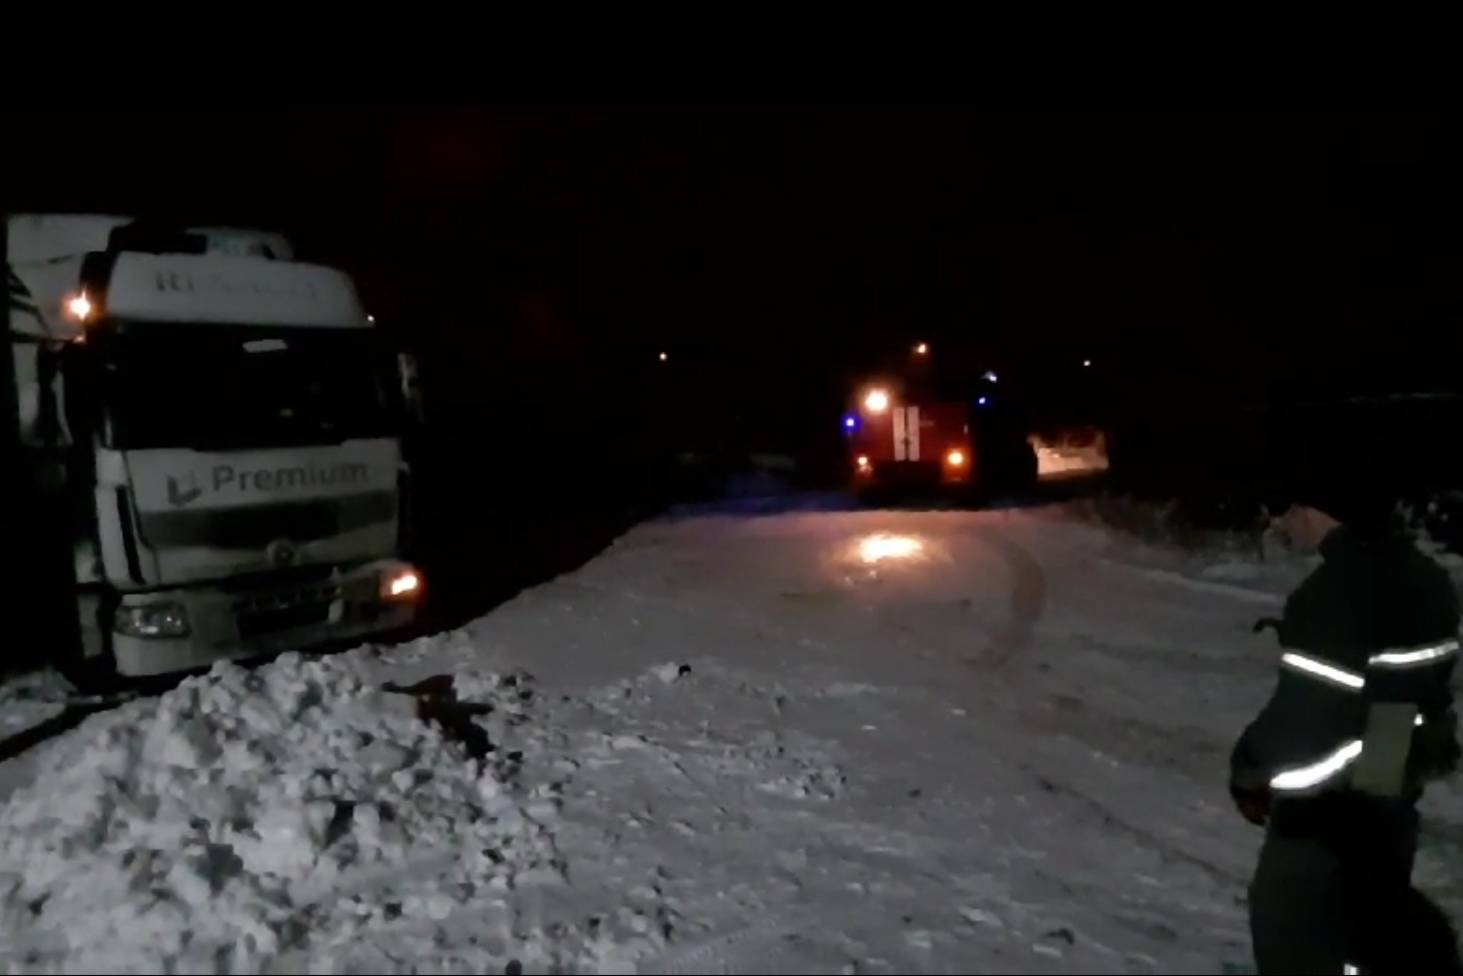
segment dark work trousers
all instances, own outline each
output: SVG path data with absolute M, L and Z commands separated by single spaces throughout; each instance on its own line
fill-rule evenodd
M 1342 973 L 1349 963 L 1367 973 L 1402 972 L 1458 972 L 1456 946 L 1447 918 L 1410 885 L 1417 840 L 1417 814 L 1410 803 L 1362 813 L 1338 805 L 1305 810 L 1302 817 L 1278 817 L 1267 834 L 1250 888 L 1250 923 L 1257 968 L 1260 974 Z

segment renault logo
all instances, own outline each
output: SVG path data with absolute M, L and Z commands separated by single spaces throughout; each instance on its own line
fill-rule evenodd
M 169 504 L 175 507 L 182 507 L 197 499 L 202 494 L 202 490 L 198 485 L 196 475 L 190 473 L 180 478 L 176 478 L 170 474 L 166 479 L 167 495 Z

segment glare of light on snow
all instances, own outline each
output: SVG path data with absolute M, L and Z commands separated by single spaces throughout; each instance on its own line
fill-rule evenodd
M 890 400 L 887 391 L 877 388 L 868 392 L 864 400 L 864 407 L 872 413 L 881 413 L 888 409 Z
M 905 560 L 919 555 L 924 549 L 922 541 L 912 536 L 893 535 L 880 533 L 866 537 L 858 543 L 859 558 L 865 563 L 874 564 L 890 560 Z
M 70 315 L 80 321 L 86 321 L 92 313 L 93 306 L 86 293 L 82 292 L 74 296 L 67 301 L 67 309 Z

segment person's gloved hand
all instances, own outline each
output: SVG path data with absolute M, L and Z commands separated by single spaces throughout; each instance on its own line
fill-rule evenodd
M 1230 791 L 1237 809 L 1246 820 L 1258 826 L 1264 826 L 1268 820 L 1270 813 L 1271 798 L 1268 789 L 1245 789 L 1231 783 Z

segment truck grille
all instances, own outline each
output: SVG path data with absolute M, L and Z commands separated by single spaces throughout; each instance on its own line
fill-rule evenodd
M 389 523 L 397 515 L 397 497 L 391 492 L 376 492 L 339 498 L 229 508 L 139 513 L 140 535 L 151 547 L 202 546 L 237 549 L 262 548 L 274 539 L 287 538 L 298 543 L 327 538 L 375 524 Z
M 342 590 L 338 584 L 329 582 L 253 594 L 237 599 L 233 605 L 240 636 L 246 638 L 326 622 L 329 618 L 331 604 L 342 596 Z

